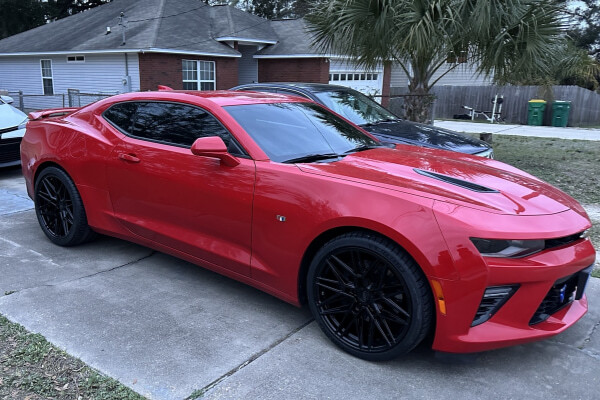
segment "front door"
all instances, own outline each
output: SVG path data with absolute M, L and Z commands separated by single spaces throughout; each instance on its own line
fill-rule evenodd
M 135 113 L 131 123 L 120 129 L 127 135 L 113 151 L 107 164 L 108 185 L 115 215 L 127 229 L 137 235 L 241 274 L 249 275 L 250 271 L 252 203 L 255 177 L 255 161 L 244 157 L 243 151 L 221 124 L 209 113 L 199 108 L 177 103 L 145 102 L 135 104 Z M 225 139 L 231 152 L 240 156 L 241 163 L 234 167 L 224 166 L 218 159 L 196 156 L 192 154 L 189 148 L 195 139 L 204 136 L 220 136 Z M 104 114 L 112 122 L 110 113 L 119 103 Z

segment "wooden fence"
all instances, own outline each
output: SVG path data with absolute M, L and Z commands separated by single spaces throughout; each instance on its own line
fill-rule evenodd
M 436 118 L 444 118 L 451 119 L 454 115 L 467 113 L 462 105 L 472 107 L 478 110 L 491 111 L 492 107 L 492 100 L 496 94 L 504 96 L 502 115 L 506 123 L 527 124 L 528 101 L 532 99 L 543 99 L 547 101 L 544 125 L 551 125 L 552 100 L 563 100 L 572 102 L 569 117 L 568 126 L 581 126 L 600 125 L 600 94 L 577 86 L 555 86 L 548 88 L 537 86 L 441 86 L 433 88 L 431 92 L 436 96 L 433 112 Z M 408 93 L 406 88 L 391 88 L 391 96 Z

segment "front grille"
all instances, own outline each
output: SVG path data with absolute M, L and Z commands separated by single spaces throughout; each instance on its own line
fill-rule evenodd
M 575 300 L 581 299 L 584 293 L 585 287 L 593 266 L 591 266 L 581 271 L 568 277 L 558 279 L 547 294 L 528 324 L 533 325 L 542 322 L 561 309 Z
M 8 139 L 0 139 L 0 164 L 9 163 L 14 162 L 20 160 L 20 148 L 21 138 L 12 138 Z

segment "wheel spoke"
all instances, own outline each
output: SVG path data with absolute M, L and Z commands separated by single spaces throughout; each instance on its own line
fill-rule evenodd
M 380 323 L 385 329 L 390 338 L 392 338 L 392 341 L 395 342 L 395 339 L 393 334 L 386 320 L 382 318 L 382 314 L 381 310 L 377 304 L 376 303 L 372 305 L 376 312 L 376 316 Z
M 356 272 L 349 266 L 339 258 L 337 256 L 333 255 L 329 256 L 334 260 L 344 269 L 354 278 L 358 277 L 357 276 Z
M 62 217 L 61 219 L 63 231 L 64 235 L 66 235 L 69 231 L 69 227 L 66 218 Z
M 359 348 L 365 347 L 364 346 L 364 317 L 360 316 L 356 319 L 358 319 L 357 326 L 357 330 L 358 334 L 357 335 Z
M 345 296 L 351 297 L 353 298 L 352 294 L 346 292 L 340 289 L 332 287 L 321 282 L 317 281 L 316 284 L 318 286 L 323 288 Z
M 38 196 L 48 203 L 53 204 L 51 205 L 56 205 L 56 200 L 53 198 L 48 194 L 44 192 L 40 191 L 39 193 L 38 191 Z
M 377 329 L 388 345 L 388 346 L 392 346 L 392 341 L 388 338 L 386 333 L 379 322 L 375 317 L 371 311 L 367 307 L 367 312 L 372 319 Z
M 369 324 L 368 343 L 368 347 L 370 350 L 373 346 L 374 327 L 374 321 L 371 317 L 369 320 Z
M 341 300 L 343 295 L 342 294 L 338 292 L 339 293 L 335 293 L 329 297 L 320 302 L 316 304 L 317 306 L 318 307 L 322 307 L 330 303 L 335 300 L 339 299 Z
M 387 297 L 383 296 L 382 297 L 382 298 L 385 302 L 391 306 L 397 311 L 405 316 L 405 317 L 410 318 L 410 314 L 407 312 L 395 302 L 391 299 Z
M 384 309 L 382 310 L 381 311 L 381 317 L 386 319 L 387 320 L 403 325 L 407 325 L 408 323 L 407 321 L 402 319 L 397 315 L 393 314 L 388 311 Z
M 331 272 L 332 271 L 340 285 L 344 286 L 348 286 L 348 283 L 344 281 L 344 280 L 340 273 L 338 272 L 336 267 L 328 260 L 327 259 L 327 263 L 330 268 Z
M 49 196 L 55 200 L 56 200 L 56 189 L 54 185 L 50 182 L 50 179 L 46 179 L 43 181 L 43 185 L 46 190 L 46 192 Z
M 334 314 L 345 313 L 351 310 L 353 305 L 354 304 L 349 304 L 351 305 L 345 305 L 332 308 L 321 311 L 320 312 L 321 315 L 329 315 Z

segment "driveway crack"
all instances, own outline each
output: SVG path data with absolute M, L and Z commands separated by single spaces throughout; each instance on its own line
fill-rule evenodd
M 18 290 L 6 292 L 8 293 L 4 295 L 10 295 L 15 293 L 19 293 L 25 291 L 45 287 L 54 287 L 73 282 L 85 279 L 109 272 L 135 264 L 143 260 L 147 259 L 151 257 L 158 252 L 152 250 L 150 253 L 142 257 L 108 269 L 99 271 L 86 275 L 78 277 L 68 280 L 50 284 L 45 284 L 29 287 L 23 288 Z
M 269 346 L 251 356 L 250 358 L 213 381 L 201 389 L 195 391 L 184 399 L 187 400 L 193 400 L 201 397 L 213 388 L 232 375 L 241 370 L 265 354 L 279 345 L 314 321 L 312 317 L 311 319 L 301 325 L 273 343 Z

